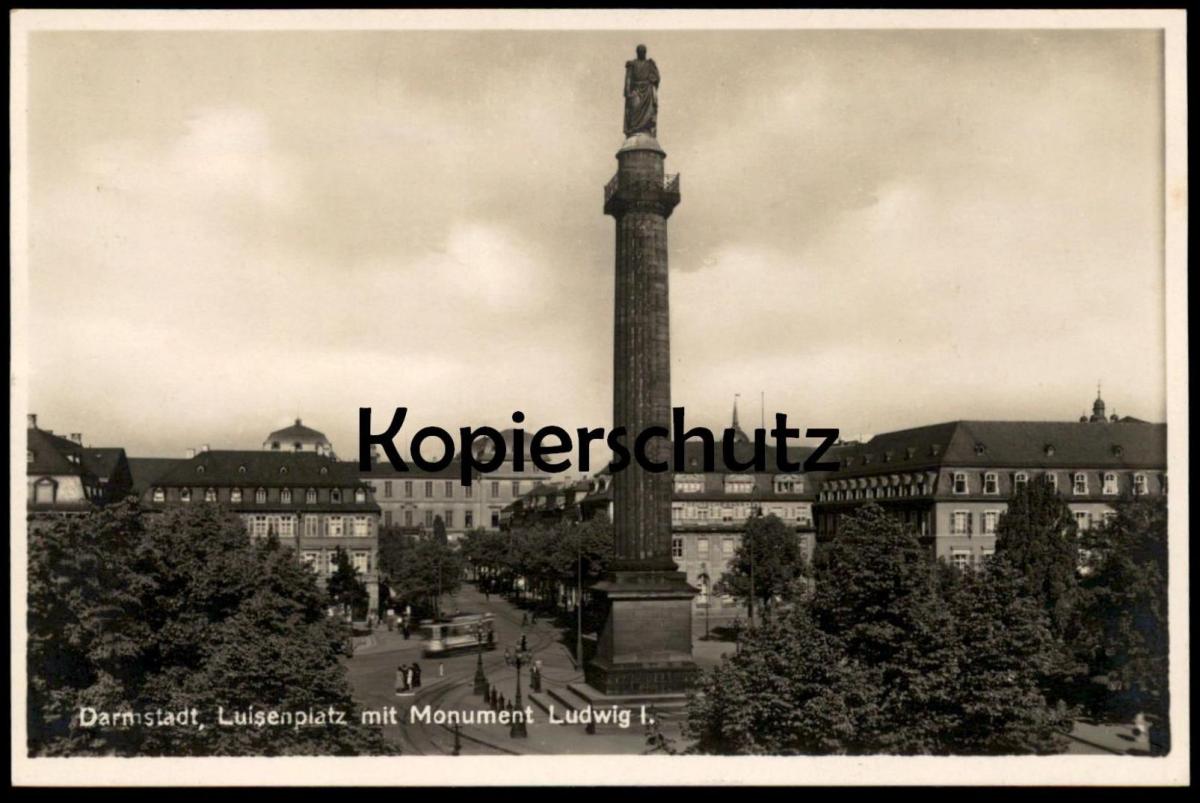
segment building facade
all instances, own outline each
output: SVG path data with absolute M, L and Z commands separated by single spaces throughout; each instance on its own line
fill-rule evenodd
M 311 452 L 330 457 L 335 457 L 331 442 L 323 433 L 303 425 L 301 418 L 296 418 L 294 424 L 288 427 L 271 432 L 264 441 L 262 448 L 269 451 L 304 452 Z
M 321 583 L 334 572 L 336 550 L 343 548 L 368 588 L 370 612 L 378 612 L 378 533 L 381 510 L 371 497 L 370 488 L 359 480 L 357 467 L 311 451 L 202 451 L 191 458 L 137 466 L 142 505 L 151 512 L 200 503 L 219 504 L 242 518 L 253 538 L 276 535 L 284 545 L 293 546 L 299 559 L 315 570 Z
M 815 508 L 818 538 L 836 538 L 843 516 L 873 501 L 909 525 L 930 546 L 936 556 L 962 568 L 980 566 L 995 549 L 995 530 L 1013 491 L 1022 484 L 1043 478 L 1054 484 L 1071 509 L 1080 528 L 1087 529 L 1113 513 L 1113 503 L 1125 497 L 1166 494 L 1166 426 L 1131 419 L 1109 420 L 1102 416 L 1077 422 L 957 421 L 878 435 L 865 443 L 843 447 L 840 469 L 824 478 Z
M 132 492 L 133 482 L 128 459 L 123 448 L 84 446 L 82 433 L 71 433 L 68 438 L 38 427 L 37 415 L 29 414 L 27 429 L 27 511 L 32 520 L 43 520 L 63 515 L 82 514 L 123 498 Z

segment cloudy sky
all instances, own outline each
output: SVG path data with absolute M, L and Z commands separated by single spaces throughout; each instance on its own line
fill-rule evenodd
M 410 407 L 408 436 L 420 425 L 503 425 L 516 408 L 534 425 L 608 426 L 611 420 L 614 223 L 602 214 L 602 191 L 621 141 L 623 63 L 644 40 L 662 73 L 659 131 L 670 172 L 681 172 L 683 201 L 670 220 L 672 395 L 696 424 L 725 425 L 734 393 L 742 394 L 743 422 L 757 423 L 759 394 L 802 426 L 838 426 L 849 436 L 958 418 L 1072 420 L 1089 406 L 1100 378 L 1110 411 L 1164 420 L 1161 39 L 1153 32 L 978 31 L 34 33 L 29 57 L 30 403 L 43 426 L 144 455 L 180 454 L 191 445 L 249 449 L 296 416 L 327 433 L 342 456 L 354 456 L 358 407 Z

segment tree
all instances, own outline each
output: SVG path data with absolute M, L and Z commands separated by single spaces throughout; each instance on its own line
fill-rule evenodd
M 369 595 L 366 587 L 352 563 L 348 552 L 339 546 L 335 552 L 335 568 L 327 582 L 327 591 L 332 601 L 356 615 L 360 612 L 364 612 L 369 602 Z
M 418 613 L 437 614 L 439 595 L 456 593 L 461 585 L 462 571 L 462 558 L 458 551 L 433 537 L 408 534 L 396 528 L 383 528 L 380 532 L 380 569 L 386 576 L 392 599 L 403 605 L 411 605 Z
M 386 752 L 380 732 L 361 726 L 340 659 L 344 645 L 339 623 L 326 617 L 328 599 L 313 575 L 275 537 L 252 541 L 240 520 L 206 504 L 150 517 L 131 501 L 29 533 L 29 748 L 32 755 L 348 755 Z M 180 727 L 82 728 L 77 715 L 84 705 L 103 711 L 180 711 L 195 708 L 206 728 Z M 226 711 L 345 711 L 347 725 L 340 727 L 219 727 L 216 721 L 218 706 Z
M 1076 573 L 1078 562 L 1077 526 L 1071 510 L 1052 484 L 1043 477 L 1017 487 L 1008 503 L 1007 511 L 1000 517 L 996 531 L 994 560 L 1008 564 L 1023 581 L 1026 593 L 1038 601 L 1046 610 L 1055 633 L 1060 638 L 1066 638 L 1069 629 L 1077 593 Z
M 1156 727 L 1166 731 L 1168 708 L 1168 553 L 1167 507 L 1165 498 L 1141 498 L 1123 501 L 1115 505 L 1115 515 L 1105 523 L 1084 533 L 1082 539 L 1087 555 L 1087 569 L 1080 583 L 1080 633 L 1075 646 L 1089 667 L 1089 675 L 1104 675 L 1110 687 L 1119 691 L 1118 701 L 1152 714 Z M 1164 748 L 1168 741 L 1158 740 Z
M 766 622 L 743 639 L 740 651 L 703 676 L 696 693 L 689 700 L 686 734 L 696 740 L 691 752 L 727 754 L 837 754 L 870 752 L 871 740 L 862 733 L 862 724 L 872 722 L 879 692 L 869 671 L 847 656 L 839 642 L 817 628 L 805 606 L 801 606 Z
M 1052 672 L 1059 655 L 1059 645 L 1052 633 L 1046 612 L 1036 600 L 1026 596 L 1022 580 L 1007 563 L 991 563 L 984 572 L 959 572 L 960 581 L 946 591 L 961 648 L 958 675 L 955 681 L 958 714 L 955 726 L 945 737 L 954 753 L 979 754 L 1053 753 L 1061 751 L 1064 741 L 1063 732 L 1070 729 L 1070 715 L 1064 704 L 1051 705 L 1040 686 L 1040 679 Z
M 445 523 L 441 516 L 439 515 L 434 517 L 433 528 L 433 538 L 443 545 L 448 544 L 448 538 Z
M 755 601 L 765 611 L 770 611 L 772 602 L 777 598 L 786 599 L 796 590 L 795 581 L 803 575 L 806 569 L 801 545 L 796 533 L 775 515 L 749 518 L 742 539 L 727 569 L 715 586 L 719 592 L 732 594 L 745 604 L 750 599 L 752 570 Z
M 951 753 L 945 737 L 957 724 L 954 680 L 961 658 L 952 619 L 937 593 L 935 564 L 929 552 L 906 527 L 888 515 L 878 505 L 868 504 L 844 519 L 844 526 L 827 550 L 824 570 L 816 577 L 812 609 L 819 628 L 842 643 L 849 659 L 868 669 L 879 694 L 874 711 L 863 715 L 857 727 L 862 742 L 873 752 L 902 753 Z

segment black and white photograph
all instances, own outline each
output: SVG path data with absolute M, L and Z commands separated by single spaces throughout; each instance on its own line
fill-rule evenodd
M 1186 17 L 1183 11 L 11 11 L 10 539 L 13 784 L 24 785 L 988 784 L 1185 785 L 1189 783 Z

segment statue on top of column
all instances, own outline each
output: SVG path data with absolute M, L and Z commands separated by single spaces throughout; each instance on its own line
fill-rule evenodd
M 627 137 L 644 132 L 656 137 L 657 111 L 658 107 L 657 91 L 660 81 L 659 73 L 655 62 L 651 59 L 646 58 L 646 45 L 638 45 L 636 49 L 637 58 L 626 62 L 626 70 L 624 88 L 625 105 L 624 132 Z

